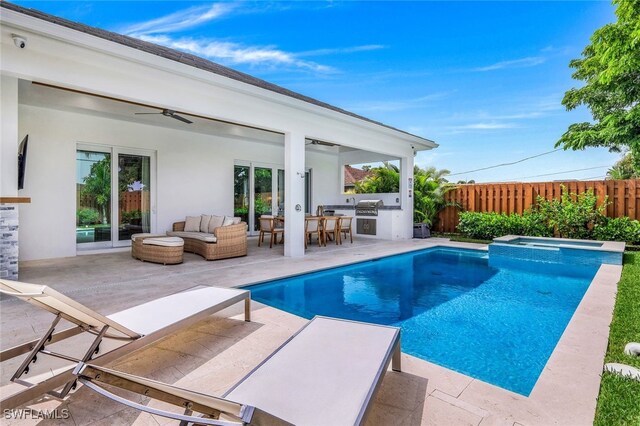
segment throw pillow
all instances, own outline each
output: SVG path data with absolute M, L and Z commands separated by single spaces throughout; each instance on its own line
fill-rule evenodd
M 233 217 L 229 217 L 225 216 L 224 219 L 222 226 L 224 226 L 222 227 L 232 225 L 234 224 Z
M 209 228 L 209 224 L 212 217 L 211 215 L 201 215 L 200 230 L 199 228 L 200 232 L 202 232 L 207 233 Z
M 208 232 L 210 233 L 214 233 L 215 229 L 223 225 L 224 220 L 224 216 L 218 216 L 212 215 L 209 224 Z
M 187 216 L 185 222 L 185 227 L 184 231 L 187 232 L 198 232 L 200 231 L 200 227 L 201 217 L 199 216 Z
M 237 224 L 241 223 L 242 218 L 240 217 L 234 217 L 232 218 L 233 220 L 233 224 Z

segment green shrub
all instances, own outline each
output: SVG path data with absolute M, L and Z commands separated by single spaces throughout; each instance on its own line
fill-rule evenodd
M 470 238 L 487 240 L 506 235 L 518 235 L 539 236 L 544 237 L 549 236 L 553 236 L 553 228 L 549 227 L 543 217 L 538 212 L 526 212 L 524 215 L 496 213 L 460 212 L 459 218 L 458 230 Z
M 595 240 L 612 241 L 624 241 L 631 244 L 636 244 L 640 243 L 640 221 L 636 220 L 632 220 L 627 217 L 607 219 L 604 223 L 596 225 L 593 230 L 593 236 Z
M 571 193 L 567 193 L 563 185 L 562 190 L 563 193 L 560 199 L 547 200 L 541 197 L 537 197 L 537 205 L 534 209 L 546 222 L 549 226 L 553 228 L 556 236 L 563 238 L 584 239 L 590 239 L 593 237 L 592 232 L 595 227 L 604 223 L 606 220 L 604 213 L 607 204 L 606 200 L 601 206 L 597 206 L 597 199 L 592 189 L 580 194 Z
M 87 225 L 94 224 L 99 222 L 99 218 L 100 216 L 98 211 L 94 209 L 90 208 L 85 208 L 77 211 L 77 219 L 79 224 L 83 225 Z

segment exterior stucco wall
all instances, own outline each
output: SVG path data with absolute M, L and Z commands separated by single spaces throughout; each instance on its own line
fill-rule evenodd
M 206 213 L 231 215 L 233 211 L 233 167 L 236 160 L 253 161 L 283 165 L 284 147 L 271 144 L 239 141 L 191 132 L 164 128 L 39 107 L 19 105 L 19 134 L 30 136 L 25 188 L 19 194 L 32 197 L 32 204 L 21 206 L 20 260 L 27 260 L 69 256 L 76 256 L 75 227 L 76 201 L 76 149 L 78 144 L 92 144 L 133 148 L 155 151 L 157 155 L 157 219 L 155 231 L 163 232 L 169 229 L 172 223 L 187 216 Z M 338 155 L 307 152 L 306 157 L 307 168 L 313 169 L 312 188 L 313 206 L 334 198 L 340 189 L 337 173 Z

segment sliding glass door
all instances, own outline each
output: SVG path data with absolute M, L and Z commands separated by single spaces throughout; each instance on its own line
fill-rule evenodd
M 154 188 L 155 153 L 114 147 L 88 146 L 79 146 L 76 156 L 76 240 L 78 249 L 94 249 L 127 246 L 131 244 L 131 235 L 143 232 L 151 232 L 155 218 L 153 203 L 155 199 Z
M 282 166 L 248 162 L 236 162 L 234 169 L 234 215 L 243 219 L 248 225 L 250 235 L 257 235 L 259 231 L 259 222 L 258 218 L 262 215 L 284 215 L 285 190 L 284 183 L 285 172 Z M 310 193 L 311 187 L 310 181 L 311 177 L 310 170 L 305 173 L 305 212 L 310 213 L 311 197 Z

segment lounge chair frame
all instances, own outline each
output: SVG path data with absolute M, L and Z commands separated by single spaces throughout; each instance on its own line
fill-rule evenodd
M 241 291 L 236 295 L 199 311 L 188 317 L 145 335 L 139 334 L 118 323 L 91 310 L 49 287 L 6 280 L 0 280 L 0 293 L 14 296 L 54 314 L 55 318 L 43 336 L 32 341 L 6 349 L 0 353 L 0 362 L 28 354 L 11 378 L 12 382 L 24 385 L 25 389 L 0 399 L 0 409 L 12 409 L 44 394 L 48 394 L 57 398 L 64 398 L 76 385 L 72 366 L 56 375 L 37 383 L 31 383 L 19 377 L 28 372 L 30 364 L 37 362 L 38 356 L 44 355 L 66 360 L 76 364 L 90 361 L 96 365 L 104 365 L 187 327 L 205 319 L 214 313 L 244 300 L 245 304 L 245 321 L 250 321 L 250 291 Z M 96 337 L 89 345 L 81 358 L 77 358 L 47 350 L 46 346 L 82 333 L 92 334 Z M 105 338 L 124 341 L 123 345 L 93 358 L 100 351 L 100 344 Z M 62 318 L 77 325 L 58 332 L 54 331 Z M 54 298 L 60 310 L 38 299 L 47 297 Z M 20 288 L 32 291 L 10 291 L 5 288 Z M 61 392 L 54 391 L 62 386 Z M 185 291 L 198 290 L 194 288 Z
M 219 398 L 126 373 L 115 371 L 89 364 L 79 363 L 73 373 L 80 382 L 99 394 L 130 407 L 152 414 L 181 421 L 181 424 L 205 424 L 225 426 L 242 424 L 269 425 L 289 425 L 287 421 L 253 406 L 224 399 L 258 370 L 306 329 L 314 321 L 310 321 L 224 394 L 222 398 Z M 360 425 L 365 419 L 390 363 L 394 371 L 401 371 L 400 329 L 395 329 L 390 344 L 375 375 L 375 380 L 368 390 L 355 423 Z M 125 390 L 170 404 L 185 410 L 183 415 L 142 405 L 114 394 L 98 383 Z M 348 320 L 339 320 L 318 316 L 313 319 L 340 321 L 356 323 Z M 194 412 L 200 413 L 206 417 L 194 416 Z M 371 324 L 367 325 L 374 327 L 384 327 Z

